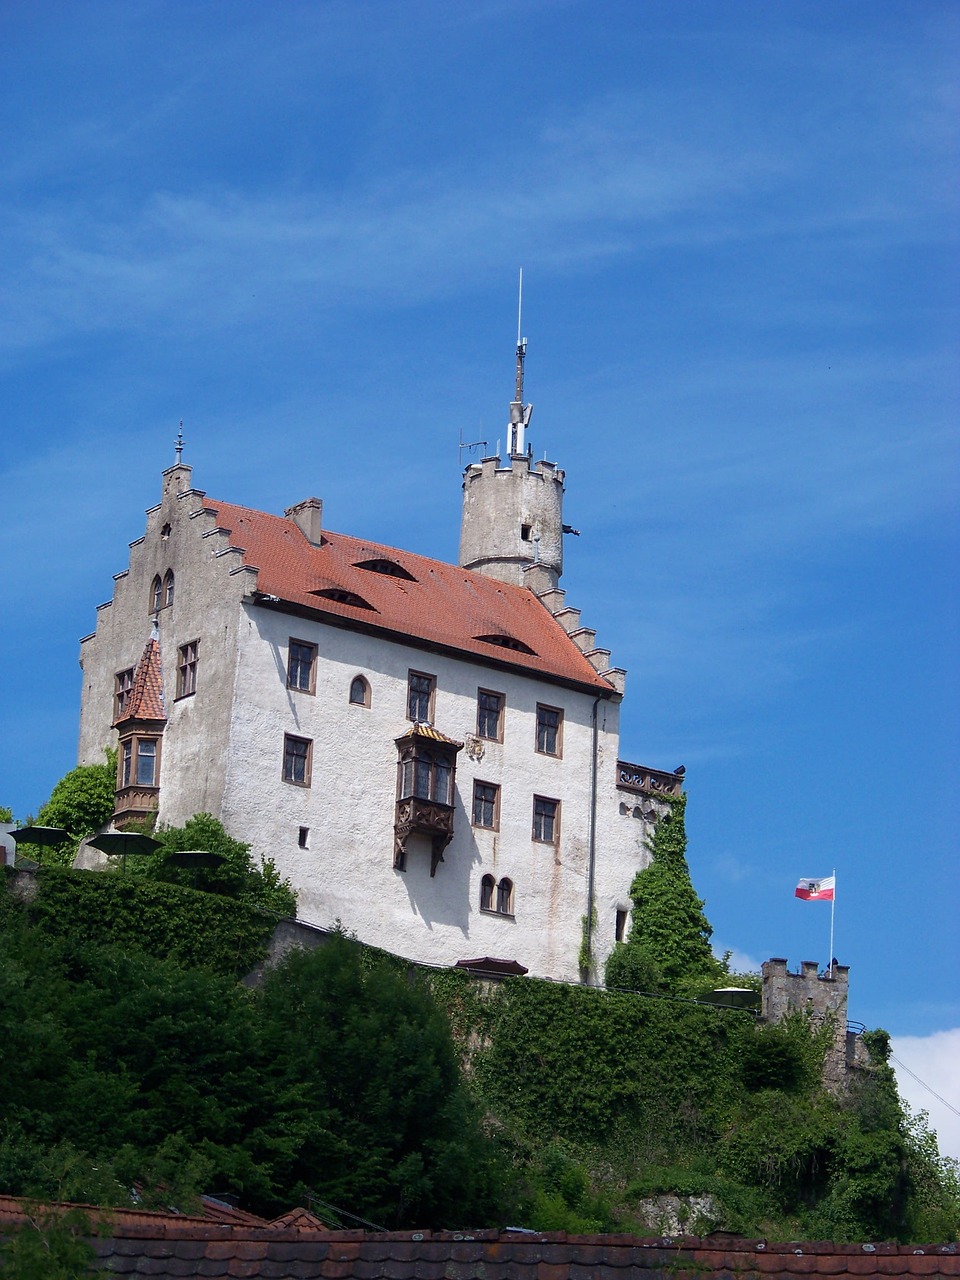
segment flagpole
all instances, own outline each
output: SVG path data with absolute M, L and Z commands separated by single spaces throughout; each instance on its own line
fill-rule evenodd
M 836 884 L 836 872 L 833 868 L 834 890 L 831 900 L 831 915 L 830 924 L 829 969 L 831 978 L 833 977 L 834 965 L 834 918 L 836 895 L 837 891 Z

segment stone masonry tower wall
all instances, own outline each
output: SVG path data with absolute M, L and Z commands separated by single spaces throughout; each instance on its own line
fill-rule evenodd
M 459 562 L 461 566 L 503 581 L 525 586 L 524 570 L 535 563 L 541 566 L 545 587 L 556 587 L 562 572 L 563 548 L 562 502 L 564 473 L 551 462 L 534 460 L 524 454 L 511 456 L 508 467 L 501 467 L 499 457 L 487 458 L 466 468 L 463 483 L 463 502 Z
M 769 1022 L 778 1022 L 793 1013 L 807 1014 L 816 1029 L 829 1024 L 832 1038 L 824 1063 L 824 1085 L 834 1093 L 841 1093 L 847 1088 L 848 1068 L 854 1064 L 855 1046 L 850 1043 L 847 1032 L 848 966 L 836 965 L 821 976 L 816 962 L 803 960 L 799 974 L 788 971 L 786 958 L 772 958 L 762 964 L 762 1017 Z

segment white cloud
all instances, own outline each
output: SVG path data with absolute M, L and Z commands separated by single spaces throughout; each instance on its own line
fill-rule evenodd
M 920 1037 L 912 1036 L 893 1037 L 892 1042 L 893 1063 L 901 1095 L 913 1111 L 928 1111 L 930 1128 L 936 1130 L 941 1154 L 960 1159 L 960 1116 L 939 1101 L 903 1068 L 905 1066 L 936 1093 L 960 1111 L 960 1027 Z
M 729 964 L 730 970 L 735 973 L 759 973 L 761 968 L 761 962 L 755 958 L 740 950 L 733 948 L 730 949 Z M 713 952 L 718 958 L 722 958 L 727 949 L 720 943 L 713 943 Z

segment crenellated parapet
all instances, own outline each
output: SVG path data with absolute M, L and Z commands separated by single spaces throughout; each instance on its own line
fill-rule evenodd
M 765 961 L 761 968 L 763 978 L 761 1011 L 763 1019 L 773 1024 L 795 1014 L 806 1015 L 814 1029 L 828 1028 L 830 1036 L 830 1045 L 824 1059 L 823 1076 L 825 1087 L 837 1094 L 845 1092 L 849 1085 L 850 1071 L 868 1066 L 867 1056 L 857 1033 L 848 1028 L 847 1017 L 849 966 L 833 964 L 821 972 L 815 961 L 802 961 L 798 972 L 790 972 L 785 958 L 776 957 Z

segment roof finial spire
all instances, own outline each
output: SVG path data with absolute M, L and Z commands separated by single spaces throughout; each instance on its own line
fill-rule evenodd
M 527 339 L 522 336 L 522 267 L 519 276 L 517 341 L 516 354 L 516 377 L 515 398 L 510 407 L 510 422 L 508 430 L 508 451 L 511 456 L 523 455 L 524 451 L 523 432 L 529 424 L 532 413 L 532 405 L 523 405 L 523 387 L 524 367 Z
M 183 420 L 180 418 L 178 434 L 175 443 L 176 461 L 176 465 L 181 465 L 182 460 L 183 442 Z

